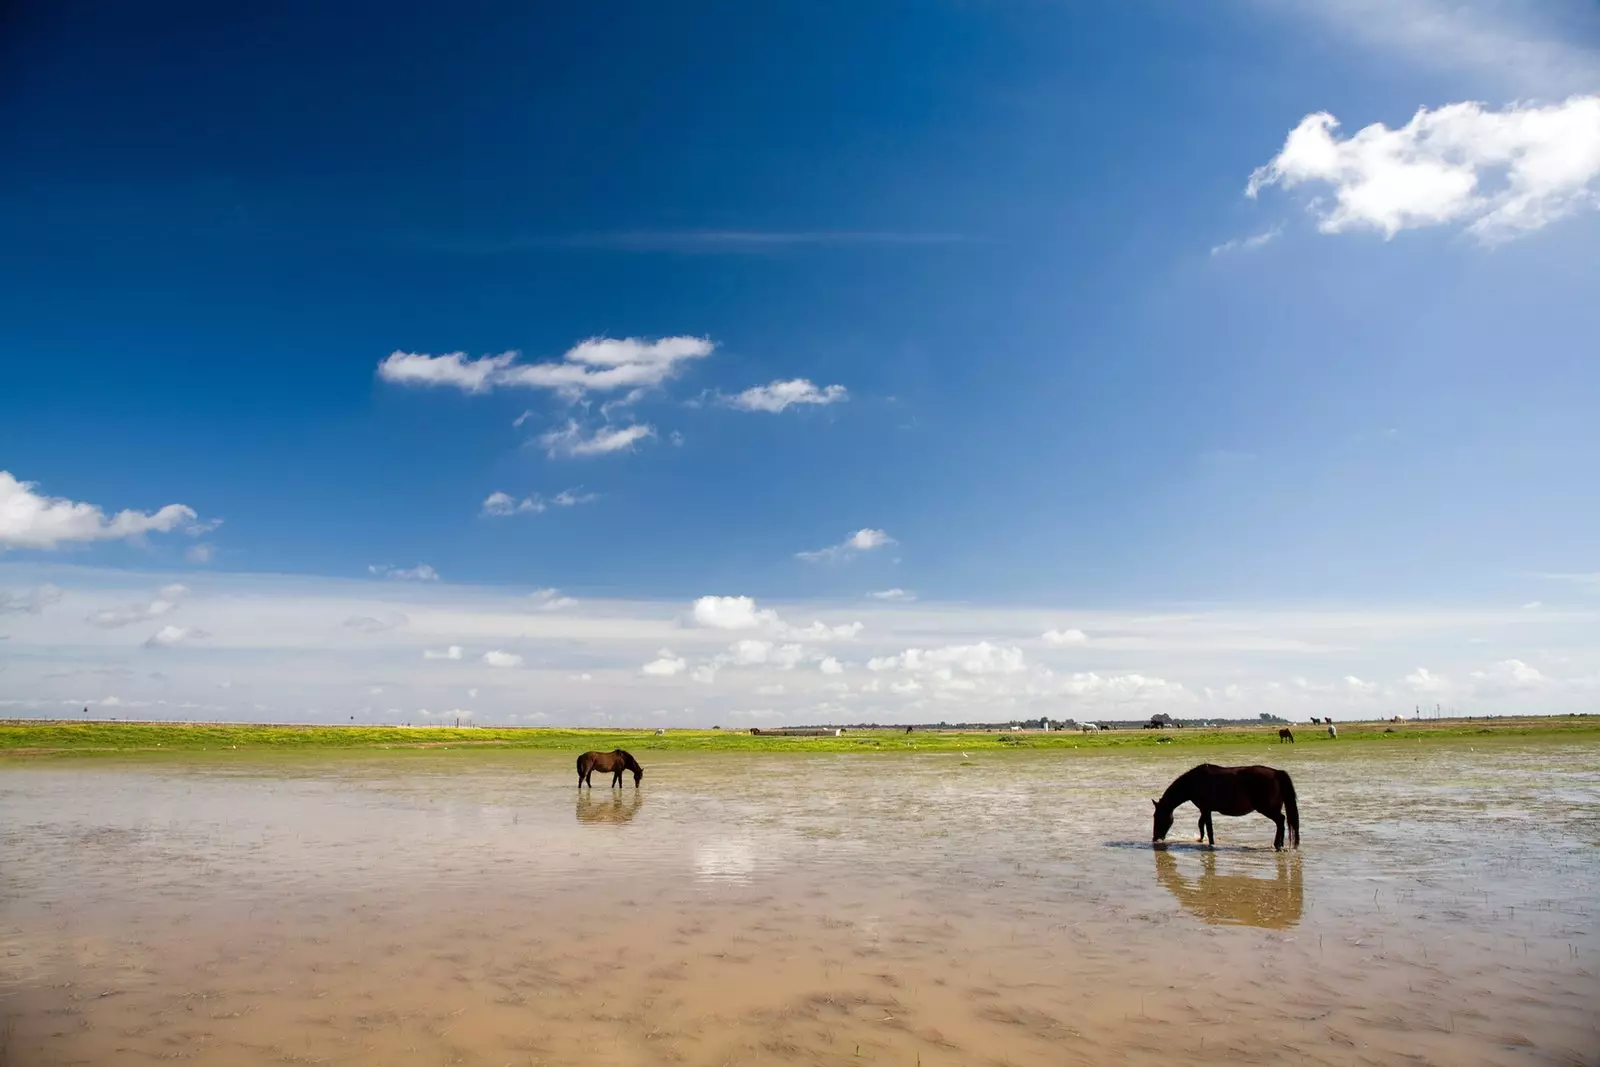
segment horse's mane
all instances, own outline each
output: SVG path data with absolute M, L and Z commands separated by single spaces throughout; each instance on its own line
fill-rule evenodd
M 624 761 L 626 767 L 630 770 L 636 770 L 640 769 L 636 759 L 628 752 L 619 748 L 614 750 L 612 754 L 621 757 Z
M 1175 807 L 1184 802 L 1188 797 L 1186 790 L 1192 780 L 1208 771 L 1214 765 L 1206 764 L 1201 764 L 1185 772 L 1176 778 L 1169 786 L 1160 799 L 1159 804 L 1163 807 Z M 1181 799 L 1173 800 L 1168 799 L 1181 794 Z

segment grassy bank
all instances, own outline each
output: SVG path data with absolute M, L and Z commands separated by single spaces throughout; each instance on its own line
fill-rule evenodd
M 583 751 L 624 747 L 634 751 L 820 752 L 917 752 L 1040 749 L 1110 750 L 1167 745 L 1189 748 L 1246 743 L 1277 746 L 1276 727 L 1114 731 L 1098 734 L 1062 732 L 850 731 L 841 736 L 807 737 L 755 736 L 746 731 L 672 730 L 658 736 L 651 730 L 609 730 L 352 726 L 312 726 L 103 722 L 12 721 L 0 722 L 0 756 L 12 760 L 67 755 L 225 751 L 333 752 L 367 750 L 421 750 L 439 748 Z M 1298 744 L 1380 743 L 1408 740 L 1433 742 L 1500 737 L 1542 737 L 1600 740 L 1600 715 L 1579 717 L 1340 724 L 1337 742 L 1316 726 L 1296 728 Z

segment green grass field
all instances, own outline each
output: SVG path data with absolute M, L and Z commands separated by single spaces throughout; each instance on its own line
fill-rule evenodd
M 913 752 L 1071 749 L 1101 751 L 1163 745 L 1198 747 L 1258 742 L 1264 746 L 1277 746 L 1276 726 L 1113 731 L 1097 734 L 1059 732 L 873 731 L 848 731 L 843 736 L 799 737 L 752 735 L 747 731 L 671 730 L 659 736 L 652 730 L 606 730 L 352 726 L 196 725 L 169 723 L 12 721 L 0 722 L 0 758 L 15 760 L 71 755 L 157 754 L 171 752 L 320 752 L 440 749 L 608 750 L 619 746 L 633 751 L 824 752 Z M 1296 727 L 1297 744 L 1383 743 L 1409 739 L 1433 742 L 1494 737 L 1540 737 L 1600 740 L 1600 715 L 1578 717 L 1340 724 L 1336 742 L 1319 727 Z

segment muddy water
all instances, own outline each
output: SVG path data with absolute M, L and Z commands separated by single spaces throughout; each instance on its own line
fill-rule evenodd
M 74 762 L 0 769 L 0 1064 L 645 1064 L 1498 1064 L 1600 1064 L 1600 747 L 1549 744 L 1409 747 L 1399 743 L 1207 752 L 1213 762 L 1272 762 L 1292 771 L 1302 800 L 1303 850 L 1274 854 L 1267 820 L 1216 818 L 1218 849 L 1149 847 L 1150 796 L 1199 758 L 1195 753 L 848 757 L 662 755 L 648 760 L 644 789 L 577 795 L 568 757 L 463 753 L 267 763 L 259 759 L 132 765 Z M 1196 823 L 1182 808 L 1173 836 L 1187 837 Z

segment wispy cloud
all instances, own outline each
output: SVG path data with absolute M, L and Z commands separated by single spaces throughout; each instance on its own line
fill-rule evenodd
M 573 346 L 556 362 L 522 363 L 516 350 L 470 360 L 463 352 L 434 355 L 396 351 L 377 364 L 377 375 L 383 381 L 411 387 L 451 387 L 470 394 L 488 392 L 497 388 L 527 388 L 551 390 L 573 401 L 590 392 L 609 393 L 625 392 L 628 399 L 637 399 L 646 390 L 660 385 L 691 361 L 708 357 L 716 346 L 708 338 L 678 336 L 655 339 L 595 337 Z
M 375 576 L 404 581 L 439 581 L 440 575 L 431 565 L 420 563 L 412 568 L 401 568 L 390 565 L 368 565 L 368 572 Z
M 1459 70 L 1485 80 L 1486 86 L 1508 94 L 1556 96 L 1593 90 L 1600 82 L 1600 52 L 1592 43 L 1600 40 L 1600 10 L 1589 0 L 1545 0 L 1539 4 L 1509 0 L 1257 0 L 1296 18 L 1314 18 L 1358 41 L 1425 67 Z
M 540 435 L 538 441 L 551 458 L 568 457 L 588 457 L 632 450 L 639 441 L 655 437 L 657 432 L 651 425 L 637 424 L 620 427 L 601 427 L 586 431 L 576 420 L 569 420 L 565 425 Z
M 835 562 L 845 560 L 861 553 L 896 543 L 895 539 L 881 529 L 863 528 L 850 535 L 841 543 L 820 549 L 796 552 L 796 558 L 809 562 Z
M 847 401 L 850 395 L 844 386 L 835 384 L 820 388 L 806 378 L 778 380 L 765 385 L 752 387 L 723 400 L 726 405 L 740 410 L 752 412 L 779 413 L 792 406 L 824 406 Z
M 552 507 L 572 507 L 595 501 L 599 498 L 599 494 L 582 492 L 576 489 L 566 489 L 547 499 L 538 494 L 533 494 L 519 500 L 509 494 L 499 491 L 491 493 L 482 504 L 480 514 L 486 517 L 502 517 L 528 513 L 541 513 Z
M 1209 254 L 1214 257 L 1234 252 L 1250 251 L 1261 248 L 1279 237 L 1283 231 L 1283 224 L 1277 224 L 1269 230 L 1252 236 L 1230 240 L 1212 247 Z

